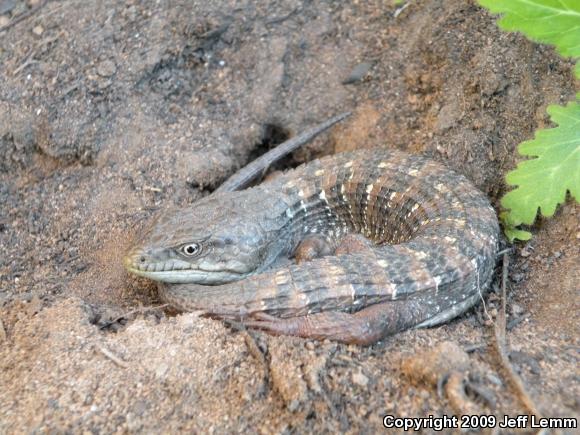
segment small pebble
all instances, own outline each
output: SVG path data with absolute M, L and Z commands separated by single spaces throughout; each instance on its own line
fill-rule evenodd
M 33 26 L 32 33 L 37 36 L 41 36 L 43 34 L 44 30 L 42 26 L 40 25 L 38 25 L 34 27 Z
M 448 154 L 446 149 L 440 145 L 437 145 L 436 147 L 436 151 L 440 154 L 446 156 Z
M 349 75 L 341 84 L 350 84 L 358 82 L 362 80 L 370 70 L 372 68 L 373 64 L 369 62 L 362 62 L 355 66 L 352 70 Z
M 512 313 L 515 315 L 520 315 L 524 313 L 524 308 L 517 304 L 512 304 L 511 309 Z
M 160 363 L 155 369 L 155 375 L 157 379 L 164 379 L 166 375 L 166 374 L 169 370 L 169 366 L 165 363 Z
M 357 373 L 353 373 L 352 377 L 352 381 L 353 383 L 362 387 L 366 387 L 368 385 L 369 379 L 363 374 L 359 372 Z
M 358 410 L 357 412 L 358 416 L 362 418 L 363 417 L 366 415 L 367 415 L 368 411 L 366 407 L 365 406 L 361 406 Z
M 487 379 L 492 383 L 498 386 L 502 386 L 503 383 L 502 383 L 501 379 L 494 374 L 490 373 L 487 373 L 486 376 Z
M 524 247 L 520 252 L 520 256 L 525 258 L 526 257 L 530 256 L 531 254 L 530 249 L 529 251 L 527 247 Z
M 97 72 L 100 76 L 105 77 L 109 77 L 116 73 L 116 66 L 114 62 L 110 60 L 104 60 L 97 65 Z
M 1 17 L 0 15 L 0 27 L 3 27 L 7 25 L 12 20 L 6 16 L 2 15 Z M 580 236 L 580 233 L 579 234 Z

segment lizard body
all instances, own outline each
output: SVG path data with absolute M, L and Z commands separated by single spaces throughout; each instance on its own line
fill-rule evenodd
M 430 159 L 394 150 L 368 149 L 330 156 L 307 163 L 273 180 L 243 191 L 219 191 L 185 209 L 169 212 L 158 219 L 126 258 L 126 266 L 132 272 L 160 281 L 159 289 L 162 299 L 182 311 L 201 310 L 213 317 L 242 320 L 246 325 L 277 333 L 363 344 L 370 344 L 385 336 L 413 327 L 431 326 L 442 323 L 464 312 L 481 298 L 492 277 L 499 235 L 497 218 L 486 197 L 463 176 Z M 303 240 L 316 235 L 335 248 L 349 234 L 360 234 L 373 243 L 367 248 L 313 259 L 301 264 L 277 265 L 280 259 L 291 257 Z

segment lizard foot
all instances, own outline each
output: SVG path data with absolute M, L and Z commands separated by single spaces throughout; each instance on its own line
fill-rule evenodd
M 285 318 L 280 318 L 261 313 L 256 313 L 243 322 L 247 327 L 259 329 L 274 335 L 289 335 L 322 340 L 327 339 L 350 344 L 369 345 L 374 343 L 384 337 L 416 325 L 423 319 L 425 313 L 422 307 L 415 301 L 405 300 L 401 301 L 393 301 L 372 305 L 352 314 L 332 311 L 297 317 Z

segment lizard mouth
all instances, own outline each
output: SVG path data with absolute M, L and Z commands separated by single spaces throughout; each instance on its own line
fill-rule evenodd
M 124 261 L 126 270 L 136 275 L 157 281 L 168 283 L 177 283 L 181 284 L 190 283 L 206 285 L 218 285 L 239 280 L 244 276 L 234 270 L 205 270 L 197 268 L 193 268 L 190 263 L 174 259 L 156 262 L 144 261 L 142 256 L 138 255 L 128 255 Z
M 128 271 L 136 275 L 157 281 L 168 283 L 186 283 L 209 284 L 213 281 L 207 272 L 194 270 L 171 270 L 151 271 L 138 269 L 130 267 L 126 267 Z

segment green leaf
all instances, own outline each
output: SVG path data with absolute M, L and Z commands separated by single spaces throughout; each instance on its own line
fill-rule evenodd
M 529 232 L 515 228 L 523 222 L 517 220 L 511 215 L 509 211 L 502 211 L 500 214 L 500 218 L 503 224 L 505 234 L 510 243 L 516 239 L 521 240 L 527 240 L 531 239 L 532 234 Z
M 498 23 L 501 28 L 510 31 L 520 31 L 532 40 L 553 45 L 562 56 L 576 58 L 580 57 L 580 1 L 576 0 L 479 0 L 480 4 L 494 13 L 499 13 L 503 14 Z M 575 71 L 576 75 L 580 79 L 580 68 L 577 64 Z
M 543 216 L 549 217 L 553 215 L 558 204 L 565 202 L 567 190 L 576 200 L 580 200 L 580 102 L 571 102 L 566 106 L 550 105 L 547 110 L 552 120 L 558 127 L 536 131 L 535 139 L 520 144 L 517 149 L 521 155 L 535 158 L 523 161 L 518 164 L 516 169 L 507 174 L 506 181 L 517 188 L 509 192 L 502 198 L 501 205 L 510 212 L 501 216 L 507 229 L 514 230 L 519 224 L 533 224 L 539 208 Z
M 552 216 L 558 204 L 565 202 L 567 190 L 576 200 L 580 200 L 580 92 L 576 102 L 571 102 L 565 107 L 553 105 L 548 107 L 548 112 L 559 127 L 537 131 L 535 139 L 521 143 L 518 147 L 519 154 L 534 158 L 519 163 L 516 169 L 507 174 L 506 179 L 509 185 L 518 186 L 502 198 L 501 203 L 506 210 L 500 214 L 506 235 L 511 242 L 515 239 L 527 240 L 532 236 L 529 232 L 516 228 L 522 224 L 532 224 L 538 212 L 547 217 Z M 580 0 L 478 0 L 480 4 L 494 13 L 498 13 L 503 15 L 498 21 L 499 26 L 504 30 L 521 32 L 532 40 L 554 45 L 561 55 L 576 60 L 580 58 Z M 575 76 L 580 79 L 580 60 L 575 64 Z
M 517 239 L 517 240 L 526 241 L 531 239 L 532 235 L 530 232 L 524 230 L 520 230 L 516 228 L 509 227 L 505 227 L 505 234 L 509 241 L 510 242 L 512 242 Z

